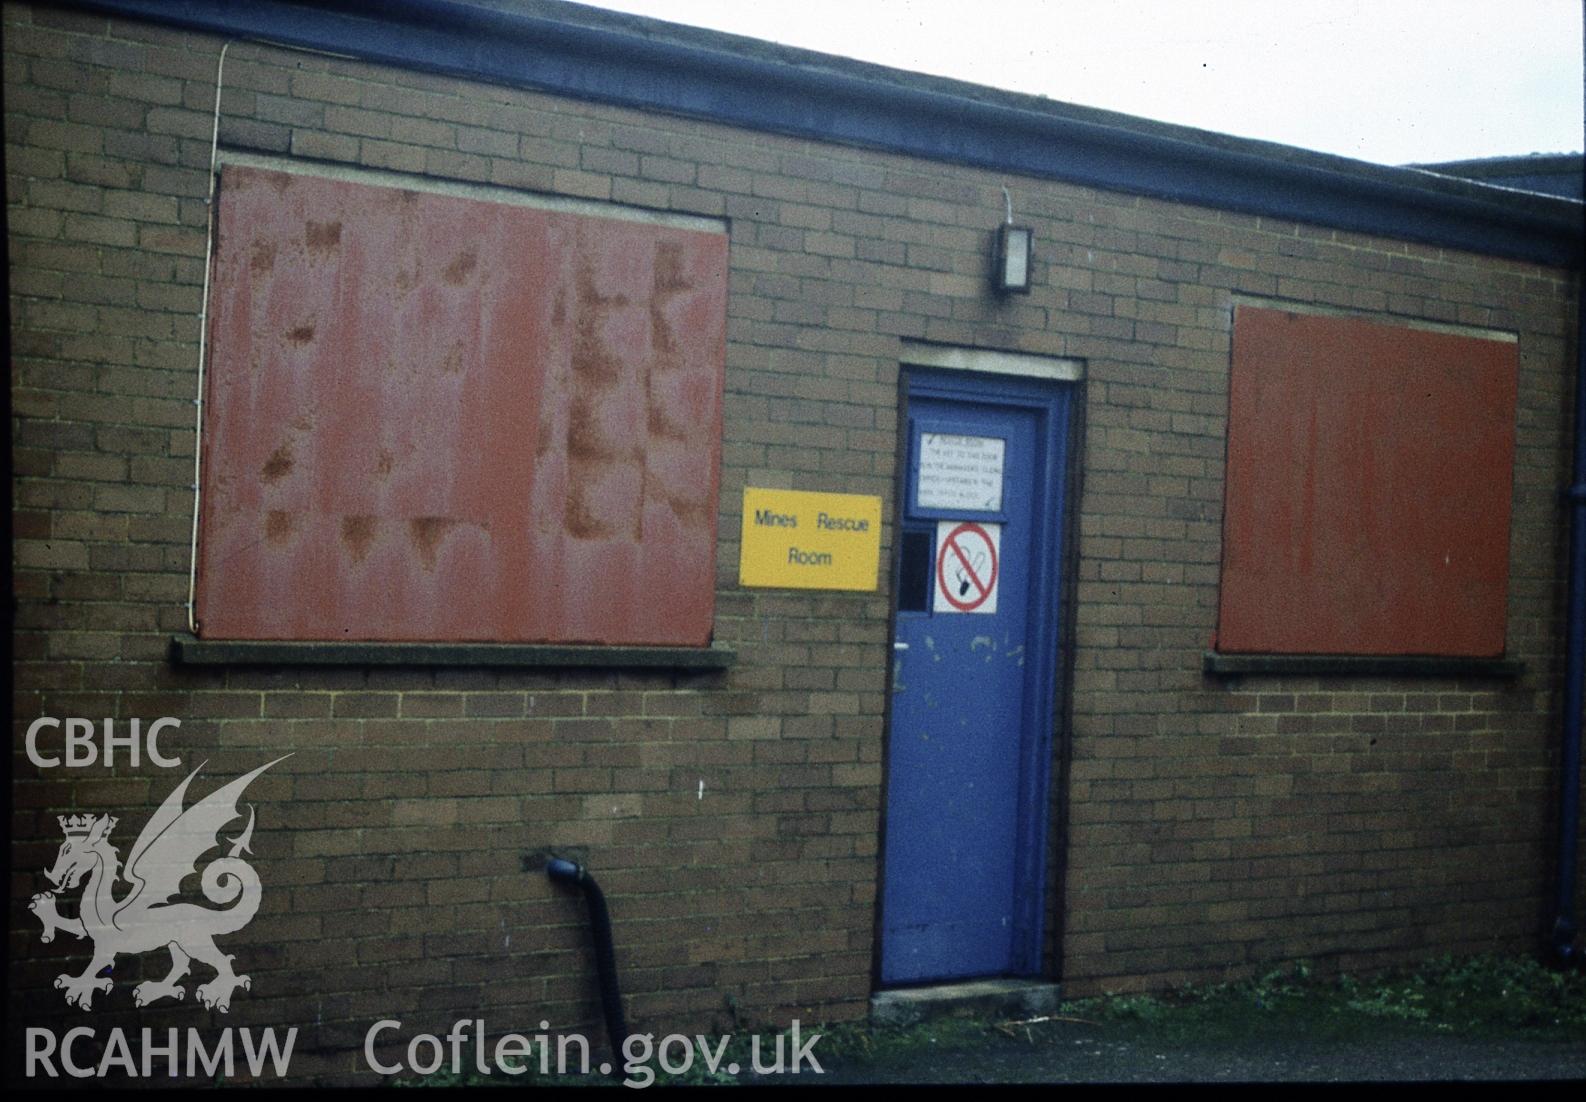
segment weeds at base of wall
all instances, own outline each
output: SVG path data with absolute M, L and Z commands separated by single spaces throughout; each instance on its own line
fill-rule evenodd
M 1586 974 L 1555 971 L 1529 958 L 1443 956 L 1418 966 L 1361 979 L 1346 974 L 1321 979 L 1306 961 L 1238 983 L 1184 987 L 1163 995 L 1105 996 L 1065 1003 L 1060 1013 L 1109 1022 L 1135 1022 L 1159 1027 L 1165 1033 L 1199 1036 L 1242 1035 L 1274 1027 L 1294 1029 L 1297 1021 L 1310 1031 L 1340 1038 L 1369 1033 L 1393 1022 L 1446 1033 L 1543 1036 L 1577 1034 L 1586 1027 Z
M 1459 958 L 1444 956 L 1414 967 L 1363 979 L 1347 975 L 1324 977 L 1305 961 L 1236 983 L 1188 986 L 1160 995 L 1107 995 L 1062 1003 L 1054 1017 L 1007 1023 L 969 1015 L 939 1018 L 899 1027 L 875 1027 L 861 1021 L 805 1029 L 823 1035 L 817 1053 L 823 1061 L 843 1066 L 894 1065 L 1014 1039 L 1038 1046 L 1063 1025 L 1122 1026 L 1162 1040 L 1213 1045 L 1226 1041 L 1302 1036 L 1339 1040 L 1379 1036 L 1385 1031 L 1416 1035 L 1429 1031 L 1470 1037 L 1568 1039 L 1586 1032 L 1586 973 L 1554 971 L 1532 959 L 1489 956 Z M 438 1075 L 396 1082 L 401 1086 L 503 1086 L 581 1082 L 593 1085 L 612 1082 L 599 1077 L 541 1077 L 533 1068 L 523 1076 Z M 732 1085 L 744 1079 L 697 1065 L 683 1076 L 657 1074 L 655 1085 Z M 726 1060 L 750 1066 L 746 1033 L 729 1042 Z

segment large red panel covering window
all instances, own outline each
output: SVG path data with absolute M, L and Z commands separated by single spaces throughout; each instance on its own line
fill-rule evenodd
M 1238 306 L 1235 317 L 1230 391 L 1224 545 L 1217 650 L 1230 653 L 1499 657 L 1504 652 L 1518 353 L 1516 342 L 1356 319 Z
M 200 636 L 218 639 L 537 642 L 705 646 L 712 624 L 727 261 L 725 234 L 250 167 L 227 166 L 222 173 L 212 284 L 196 607 Z

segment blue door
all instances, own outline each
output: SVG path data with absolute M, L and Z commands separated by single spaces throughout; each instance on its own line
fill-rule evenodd
M 900 506 L 883 857 L 881 979 L 884 984 L 1039 973 L 1057 650 L 1069 390 L 1066 384 L 910 368 L 906 375 L 908 454 Z

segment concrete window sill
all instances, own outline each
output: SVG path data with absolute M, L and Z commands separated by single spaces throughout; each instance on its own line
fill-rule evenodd
M 193 666 L 254 665 L 464 667 L 658 669 L 707 671 L 725 669 L 735 664 L 735 651 L 721 645 L 701 648 L 675 647 L 467 643 L 392 643 L 207 640 L 180 633 L 171 638 L 170 655 L 174 664 Z
M 1524 674 L 1525 664 L 1518 660 L 1494 658 L 1468 658 L 1437 656 L 1360 656 L 1223 654 L 1206 651 L 1203 662 L 1204 673 L 1215 676 L 1286 675 L 1381 677 L 1389 676 L 1452 677 L 1463 676 L 1514 679 Z

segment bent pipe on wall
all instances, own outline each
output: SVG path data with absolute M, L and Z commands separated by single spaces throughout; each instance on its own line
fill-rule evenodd
M 601 1002 L 610 1047 L 614 1054 L 622 1054 L 628 1036 L 628 1032 L 622 1007 L 614 954 L 609 913 L 603 894 L 595 880 L 581 864 L 562 858 L 551 858 L 545 866 L 546 874 L 553 882 L 576 887 L 582 890 L 587 903 L 594 945 Z
M 1570 539 L 1560 777 L 1559 834 L 1555 917 L 1550 936 L 1553 958 L 1559 965 L 1580 967 L 1583 963 L 1576 942 L 1575 902 L 1580 804 L 1583 691 L 1586 687 L 1586 280 L 1578 271 L 1577 364 L 1575 387 L 1573 478 L 1564 495 L 1569 513 Z

